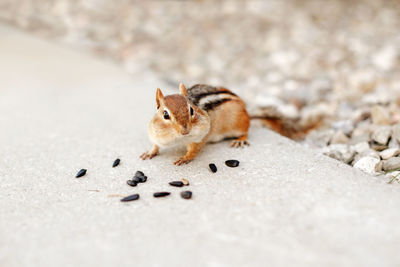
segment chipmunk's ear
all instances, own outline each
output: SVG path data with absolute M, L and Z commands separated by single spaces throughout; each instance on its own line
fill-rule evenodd
M 158 87 L 157 89 L 156 94 L 156 98 L 157 110 L 160 107 L 163 102 L 163 99 L 164 97 L 160 89 Z
M 187 90 L 183 83 L 180 83 L 179 87 L 180 93 L 181 95 L 186 97 L 187 95 Z

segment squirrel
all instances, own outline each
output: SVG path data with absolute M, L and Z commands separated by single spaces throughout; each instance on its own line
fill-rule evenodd
M 262 115 L 257 115 L 249 116 L 244 101 L 238 96 L 229 90 L 223 87 L 217 87 L 201 84 L 196 84 L 188 89 L 181 83 L 179 86 L 180 94 L 169 95 L 164 97 L 159 87 L 156 92 L 156 97 L 157 111 L 150 123 L 148 129 L 149 137 L 153 144 L 153 146 L 151 150 L 142 154 L 140 157 L 144 160 L 148 158 L 151 159 L 159 154 L 160 147 L 168 147 L 180 144 L 185 144 L 188 153 L 174 162 L 175 165 L 187 164 L 195 158 L 206 143 L 210 142 L 214 143 L 226 139 L 234 139 L 230 144 L 231 147 L 242 148 L 246 145 L 250 145 L 247 139 L 251 119 L 258 119 L 262 121 L 263 125 L 284 136 L 294 139 L 301 139 L 312 130 L 320 126 L 322 123 L 323 117 L 318 117 L 311 121 L 305 121 L 298 119 L 286 118 L 273 109 L 262 109 Z
M 239 148 L 249 144 L 247 140 L 250 123 L 250 117 L 247 112 L 245 104 L 243 100 L 231 91 L 223 87 L 215 87 L 207 85 L 199 84 L 193 86 L 188 89 L 181 83 L 179 86 L 180 94 L 176 94 L 164 96 L 159 87 L 156 92 L 156 99 L 157 111 L 150 123 L 148 129 L 148 133 L 153 146 L 151 150 L 144 153 L 140 156 L 143 160 L 157 156 L 161 147 L 168 147 L 180 144 L 184 144 L 187 149 L 187 153 L 174 162 L 175 165 L 187 164 L 195 158 L 207 142 L 217 142 L 226 139 L 233 139 L 229 146 Z

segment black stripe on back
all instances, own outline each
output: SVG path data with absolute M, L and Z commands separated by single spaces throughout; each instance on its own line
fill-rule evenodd
M 228 91 L 222 90 L 212 86 L 197 84 L 188 89 L 189 97 L 190 101 L 197 106 L 202 98 L 203 98 L 210 95 L 227 94 L 234 96 L 238 96 L 237 95 L 230 91 Z
M 202 108 L 203 109 L 206 111 L 212 110 L 224 103 L 233 100 L 231 99 L 221 99 L 213 102 L 209 102 L 203 105 Z

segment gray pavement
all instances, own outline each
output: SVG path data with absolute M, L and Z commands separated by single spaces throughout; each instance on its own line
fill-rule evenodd
M 154 96 L 156 87 L 164 86 L 148 72 L 127 75 L 111 62 L 102 61 L 91 56 L 20 33 L 5 27 L 0 28 L 0 266 L 242 266 L 400 266 L 400 197 L 398 184 L 390 185 L 378 178 L 369 176 L 327 157 L 322 156 L 268 130 L 253 125 L 250 134 L 251 147 L 240 150 L 229 148 L 227 142 L 207 146 L 195 161 L 186 166 L 178 167 L 171 164 L 183 150 L 162 151 L 160 156 L 150 161 L 141 161 L 138 156 L 150 146 L 146 132 L 147 124 L 155 109 Z M 168 187 L 168 181 L 187 178 L 194 195 L 192 200 L 182 200 L 178 194 L 182 189 Z M 149 177 L 148 182 L 133 189 L 126 185 L 126 180 L 132 177 L 136 170 L 143 170 Z M 136 192 L 141 194 L 141 199 L 133 203 L 122 203 L 111 194 L 129 195 Z M 239 168 L 230 169 L 222 163 L 231 157 L 241 160 Z M 173 194 L 163 199 L 153 199 L 152 192 L 169 189 Z M 206 169 L 209 162 L 215 162 L 220 170 L 215 175 Z M 73 178 L 80 168 L 88 169 L 87 175 L 79 179 Z M 110 166 L 116 157 L 121 158 L 121 165 L 116 168 Z M 165 88 L 166 92 L 173 92 L 172 88 Z

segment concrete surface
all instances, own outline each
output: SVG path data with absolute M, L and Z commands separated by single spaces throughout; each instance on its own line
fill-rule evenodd
M 146 126 L 155 109 L 154 98 L 155 87 L 162 86 L 151 74 L 141 73 L 128 75 L 109 62 L 103 62 L 81 53 L 31 37 L 0 26 L 0 266 L 275 266 L 400 266 L 400 231 L 398 225 L 400 218 L 400 197 L 398 185 L 389 185 L 377 178 L 369 176 L 329 158 L 321 156 L 267 130 L 253 126 L 250 136 L 251 147 L 241 150 L 231 149 L 226 142 L 207 146 L 196 161 L 187 166 L 177 167 L 171 164 L 182 152 L 174 150 L 162 154 L 151 161 L 141 161 L 138 155 L 150 147 L 146 134 Z M 185 177 L 189 179 L 194 196 L 192 200 L 182 200 L 178 194 L 182 189 L 169 187 L 167 182 Z M 133 189 L 125 184 L 138 168 L 148 174 L 148 182 Z M 142 194 L 139 201 L 125 204 L 109 194 L 127 195 L 136 192 Z M 163 199 L 153 199 L 152 192 L 169 189 L 173 195 Z M 240 159 L 240 167 L 233 169 L 224 166 L 223 161 L 233 158 Z M 220 170 L 215 175 L 207 170 L 208 162 L 215 162 Z M 79 179 L 73 177 L 81 167 L 88 169 L 87 175 Z M 121 158 L 121 166 L 113 169 L 110 165 L 117 157 Z

